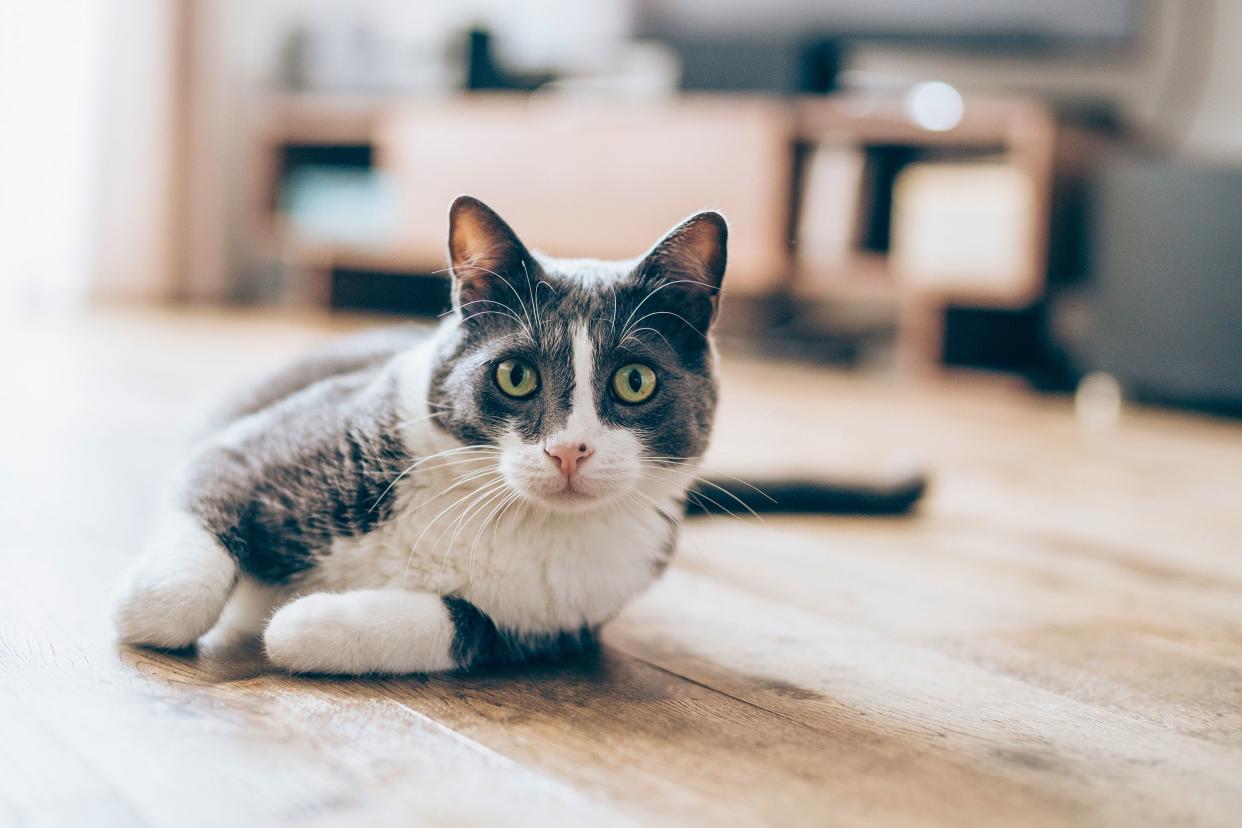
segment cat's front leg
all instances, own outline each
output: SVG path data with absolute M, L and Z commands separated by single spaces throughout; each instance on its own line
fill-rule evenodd
M 388 590 L 360 590 L 341 593 L 314 593 L 298 599 L 281 608 L 269 622 L 263 639 L 268 658 L 277 666 L 292 672 L 356 675 L 373 673 L 396 674 L 444 671 L 464 666 L 455 656 L 456 625 L 443 597 L 430 593 L 392 589 Z
M 190 513 L 173 510 L 161 518 L 144 554 L 118 596 L 113 619 L 122 642 L 172 649 L 183 648 L 193 643 L 216 623 L 238 579 L 238 565 L 216 538 Z

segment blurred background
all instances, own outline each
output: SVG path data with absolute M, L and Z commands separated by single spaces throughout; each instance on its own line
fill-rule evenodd
M 0 25 L 0 314 L 32 318 L 108 303 L 252 306 L 432 317 L 444 307 L 446 210 L 453 195 L 469 192 L 495 206 L 530 244 L 558 256 L 632 257 L 687 212 L 723 208 L 733 224 L 724 333 L 738 348 L 912 377 L 983 375 L 1062 392 L 1089 375 L 1093 394 L 1124 394 L 1155 403 L 1238 414 L 1242 399 L 1242 3 L 1117 0 L 764 0 L 469 0 L 415 3 L 379 0 L 81 0 L 50 3 L 1 0 Z

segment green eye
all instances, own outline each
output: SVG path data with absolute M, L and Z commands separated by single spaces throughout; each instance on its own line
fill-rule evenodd
M 624 402 L 634 404 L 643 402 L 650 398 L 656 389 L 657 381 L 655 372 L 647 365 L 639 363 L 630 363 L 617 370 L 613 378 L 613 389 L 618 398 Z
M 529 396 L 537 390 L 539 383 L 539 377 L 535 368 L 526 361 L 515 359 L 507 359 L 497 365 L 495 374 L 497 385 L 507 395 L 514 398 L 524 398 Z

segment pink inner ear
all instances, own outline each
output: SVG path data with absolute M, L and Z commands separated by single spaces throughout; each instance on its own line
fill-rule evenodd
M 476 268 L 496 269 L 492 266 L 503 258 L 506 249 L 512 248 L 512 232 L 494 213 L 479 202 L 459 200 L 454 205 L 450 217 L 449 245 L 453 268 L 465 270 Z
M 524 271 L 529 271 L 533 264 L 524 246 L 504 220 L 482 202 L 463 195 L 455 201 L 450 211 L 449 247 L 455 286 L 455 297 L 460 306 L 470 301 L 491 298 L 491 294 L 512 292 L 505 280 L 516 285 L 515 280 L 525 280 Z
M 680 225 L 668 234 L 654 249 L 648 259 L 663 274 L 665 278 L 695 279 L 708 287 L 714 297 L 723 280 L 726 263 L 727 229 L 723 216 L 714 212 L 699 213 Z

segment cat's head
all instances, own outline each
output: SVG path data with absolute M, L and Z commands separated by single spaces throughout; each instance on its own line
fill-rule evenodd
M 689 479 L 681 464 L 695 462 L 707 448 L 717 397 L 710 329 L 717 315 L 726 259 L 727 225 L 719 212 L 700 212 L 676 226 L 641 257 L 630 261 L 558 260 L 530 251 L 496 213 L 474 198 L 459 197 L 449 213 L 454 329 L 438 355 L 427 401 L 440 426 L 490 459 L 505 483 L 528 501 L 555 511 L 578 511 L 628 499 L 661 498 L 684 489 Z

